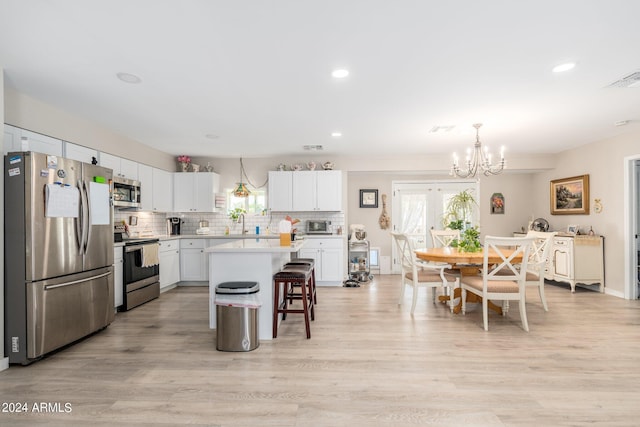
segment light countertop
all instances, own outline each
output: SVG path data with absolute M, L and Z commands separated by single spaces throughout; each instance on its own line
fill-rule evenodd
M 264 239 L 260 238 L 246 239 L 237 240 L 206 248 L 205 247 L 205 252 L 212 253 L 245 253 L 252 252 L 257 253 L 261 252 L 266 253 L 287 253 L 296 252 L 304 246 L 305 240 L 298 240 L 291 242 L 291 246 L 280 246 L 280 242 L 279 239 Z

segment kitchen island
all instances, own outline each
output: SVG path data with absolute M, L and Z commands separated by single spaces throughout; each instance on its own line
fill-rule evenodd
M 259 339 L 264 340 L 272 340 L 273 292 L 273 275 L 280 270 L 283 265 L 290 260 L 292 255 L 298 252 L 305 244 L 304 240 L 293 241 L 290 246 L 280 246 L 280 239 L 257 239 L 243 239 L 206 248 L 205 252 L 209 254 L 209 285 L 210 329 L 216 329 L 216 321 L 215 288 L 219 283 L 233 281 L 254 281 L 258 283 L 260 288 L 258 294 L 262 305 L 259 310 Z

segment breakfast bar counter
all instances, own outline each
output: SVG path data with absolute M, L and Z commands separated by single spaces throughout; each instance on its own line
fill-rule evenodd
M 290 246 L 280 246 L 280 239 L 257 239 L 243 239 L 206 248 L 205 252 L 209 253 L 209 299 L 210 329 L 216 329 L 216 321 L 215 288 L 219 283 L 233 281 L 253 281 L 258 283 L 260 288 L 258 293 L 261 304 L 259 311 L 259 340 L 272 340 L 273 288 L 272 276 L 280 270 L 283 265 L 291 259 L 291 255 L 299 251 L 305 244 L 304 240 L 293 241 Z

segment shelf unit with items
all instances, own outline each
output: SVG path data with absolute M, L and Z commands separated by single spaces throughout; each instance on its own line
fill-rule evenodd
M 349 249 L 348 253 L 349 279 L 361 282 L 365 282 L 373 278 L 370 268 L 370 262 L 371 250 L 369 241 L 365 240 L 350 240 L 348 245 Z

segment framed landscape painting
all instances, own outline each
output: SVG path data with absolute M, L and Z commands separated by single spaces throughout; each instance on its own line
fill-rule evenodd
M 589 214 L 589 175 L 583 175 L 568 178 L 553 180 L 550 183 L 550 207 L 552 215 L 573 214 Z

